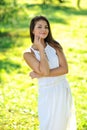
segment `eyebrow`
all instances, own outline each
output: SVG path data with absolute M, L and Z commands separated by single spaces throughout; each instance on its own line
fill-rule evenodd
M 36 25 L 39 26 L 43 26 L 40 24 Z M 49 26 L 47 24 L 44 26 Z

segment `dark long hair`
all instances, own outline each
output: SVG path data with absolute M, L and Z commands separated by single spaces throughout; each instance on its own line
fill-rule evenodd
M 31 20 L 30 25 L 30 30 L 29 28 L 30 32 L 30 37 L 33 44 L 34 40 L 34 36 L 33 32 L 36 22 L 37 22 L 41 20 L 47 21 L 45 22 L 47 23 L 49 32 L 47 37 L 44 39 L 45 41 L 46 42 L 52 46 L 56 47 L 54 48 L 58 47 L 60 51 L 61 49 L 62 51 L 62 47 L 59 43 L 58 41 L 57 43 L 57 41 L 53 39 L 50 26 L 49 22 L 46 17 L 42 16 L 36 16 Z

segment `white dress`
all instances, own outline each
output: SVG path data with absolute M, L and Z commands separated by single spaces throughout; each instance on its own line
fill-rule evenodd
M 63 76 L 47 77 L 40 78 L 38 79 L 39 89 L 39 94 L 38 109 L 40 125 L 40 130 L 76 130 L 76 126 L 75 113 L 74 107 L 72 99 L 72 97 L 69 85 L 65 75 L 61 75 Z M 49 64 L 50 69 L 55 68 L 59 66 L 59 62 L 58 57 L 54 48 L 52 48 L 48 43 L 45 49 L 45 52 L 47 56 Z M 34 52 L 37 59 L 40 60 L 40 58 L 39 51 L 35 50 L 32 48 L 31 48 L 33 52 Z

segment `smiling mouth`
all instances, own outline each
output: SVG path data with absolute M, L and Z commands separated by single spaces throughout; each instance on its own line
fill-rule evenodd
M 42 35 L 46 35 L 46 33 L 39 33 Z

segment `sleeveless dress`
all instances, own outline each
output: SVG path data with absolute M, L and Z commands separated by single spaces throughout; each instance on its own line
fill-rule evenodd
M 39 89 L 38 106 L 38 112 L 40 124 L 40 130 L 76 130 L 76 126 L 75 111 L 72 98 L 71 91 L 67 80 L 65 75 L 61 75 L 61 76 L 50 77 L 46 77 L 38 78 Z M 59 61 L 58 57 L 54 48 L 52 48 L 48 43 L 45 49 L 45 52 L 47 56 L 49 64 L 50 69 L 51 69 L 55 68 L 59 66 Z M 40 62 L 40 56 L 39 51 L 35 50 L 36 49 L 31 48 L 35 55 L 38 61 L 39 60 Z

